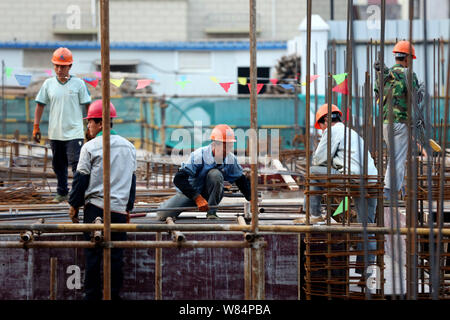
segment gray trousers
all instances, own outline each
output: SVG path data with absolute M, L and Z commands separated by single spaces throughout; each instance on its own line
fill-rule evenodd
M 357 223 L 363 223 L 364 219 L 368 223 L 375 223 L 375 215 L 377 203 L 377 198 L 367 198 L 367 213 L 364 209 L 364 198 L 358 197 L 353 197 L 357 213 Z M 310 214 L 315 217 L 321 216 L 321 205 L 322 195 L 310 195 Z M 321 166 L 310 166 L 310 175 L 327 175 L 327 167 Z M 376 241 L 368 239 L 367 248 L 368 251 L 372 251 L 376 250 Z M 322 191 L 326 188 L 319 186 L 310 185 L 310 190 L 315 191 Z M 368 254 L 368 264 L 375 263 L 375 255 Z M 358 252 L 363 250 L 363 243 L 359 242 L 358 241 L 357 248 Z M 310 183 L 326 183 L 326 180 L 311 180 Z M 342 174 L 333 168 L 331 168 L 331 175 Z M 363 256 L 357 255 L 357 262 L 363 262 Z M 362 273 L 358 267 L 355 272 Z M 373 237 L 372 234 L 367 237 Z
M 388 124 L 383 124 L 383 134 L 384 140 L 387 146 L 388 156 L 388 162 L 385 177 L 385 189 L 390 189 L 394 187 L 393 183 L 391 182 L 390 175 L 390 169 L 393 160 L 395 167 L 395 173 L 396 181 L 395 190 L 396 194 L 401 188 L 404 180 L 405 170 L 405 163 L 407 155 L 408 147 L 408 131 L 406 123 L 393 123 L 393 138 L 394 146 L 393 146 L 394 159 L 391 159 L 390 155 L 390 151 L 391 147 L 389 143 L 388 134 Z
M 208 173 L 206 177 L 205 184 L 201 194 L 208 202 L 208 206 L 217 206 L 223 198 L 224 191 L 223 190 L 224 179 L 222 173 L 217 169 L 211 169 Z M 187 197 L 181 192 L 177 192 L 176 195 L 165 201 L 160 207 L 161 209 L 165 208 L 188 207 L 195 207 L 196 205 L 195 201 Z M 176 218 L 183 210 L 177 210 L 175 211 L 158 211 L 157 216 L 159 220 L 164 221 L 167 217 L 171 217 Z M 212 209 L 208 210 L 208 214 L 215 214 L 218 209 Z

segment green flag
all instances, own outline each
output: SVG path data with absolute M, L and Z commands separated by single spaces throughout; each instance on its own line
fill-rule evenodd
M 334 75 L 333 76 L 334 79 L 338 85 L 340 84 L 346 79 L 347 73 L 343 73 Z
M 12 71 L 13 71 L 11 67 L 5 67 L 5 69 L 6 77 L 10 77 L 12 73 Z
M 333 215 L 334 216 L 338 215 L 348 210 L 348 197 L 344 197 L 346 198 L 343 200 L 341 202 L 336 210 Z M 345 200 L 345 210 L 344 207 L 344 200 Z

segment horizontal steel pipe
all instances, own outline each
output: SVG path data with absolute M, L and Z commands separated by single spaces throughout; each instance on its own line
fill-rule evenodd
M 95 244 L 91 242 L 87 241 L 33 241 L 26 243 L 18 241 L 0 241 L 0 248 L 19 248 L 23 249 L 32 248 L 94 248 Z
M 185 231 L 226 231 L 247 232 L 251 231 L 251 227 L 242 225 L 232 224 L 176 224 L 172 225 L 162 224 L 111 224 L 111 231 L 118 232 L 150 232 Z M 21 231 L 28 230 L 44 232 L 87 232 L 103 229 L 103 224 L 36 224 L 0 224 L 0 233 L 4 231 Z M 298 232 L 302 233 L 315 232 L 356 233 L 360 233 L 364 231 L 363 226 L 319 225 L 260 225 L 260 231 L 267 232 Z M 365 229 L 368 233 L 385 234 L 397 233 L 395 228 L 370 226 Z M 423 235 L 429 234 L 429 228 L 415 228 L 417 229 L 400 228 L 400 234 L 407 234 L 414 231 L 418 234 Z M 450 236 L 450 228 L 440 229 L 434 227 L 433 231 L 436 235 L 439 231 L 443 235 Z
M 112 241 L 110 243 L 112 248 L 181 248 L 179 247 L 188 248 L 250 248 L 251 244 L 245 241 L 187 241 L 183 242 L 163 241 Z M 37 241 L 28 243 L 24 243 L 19 241 L 0 241 L 0 248 L 18 248 L 22 249 L 31 248 L 93 248 L 96 246 L 94 243 L 86 241 Z

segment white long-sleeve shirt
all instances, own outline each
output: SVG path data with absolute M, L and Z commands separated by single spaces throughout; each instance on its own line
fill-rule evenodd
M 344 155 L 344 139 L 345 127 L 343 123 L 339 122 L 331 126 L 331 158 L 332 156 L 331 166 L 335 169 L 344 174 L 344 162 L 348 173 L 349 135 L 347 131 L 346 144 L 346 151 Z M 355 175 L 363 174 L 364 154 L 364 140 L 353 130 L 349 130 L 351 137 L 350 153 L 351 157 L 350 174 Z M 327 128 L 323 132 L 322 137 L 314 153 L 312 161 L 312 166 L 327 166 L 327 149 L 328 137 Z M 368 165 L 368 175 L 377 175 L 378 171 L 370 154 L 369 151 L 367 155 Z

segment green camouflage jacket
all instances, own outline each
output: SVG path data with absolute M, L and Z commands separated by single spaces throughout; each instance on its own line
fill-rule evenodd
M 384 122 L 388 123 L 388 111 L 387 96 L 392 89 L 392 91 L 393 123 L 403 122 L 407 122 L 408 115 L 407 110 L 407 75 L 406 68 L 399 64 L 396 64 L 389 69 L 384 69 L 384 86 L 383 109 L 383 114 Z M 413 85 L 416 90 L 418 90 L 419 86 L 416 74 L 413 72 Z M 378 79 L 377 79 L 374 90 L 377 97 L 379 97 L 378 86 Z

